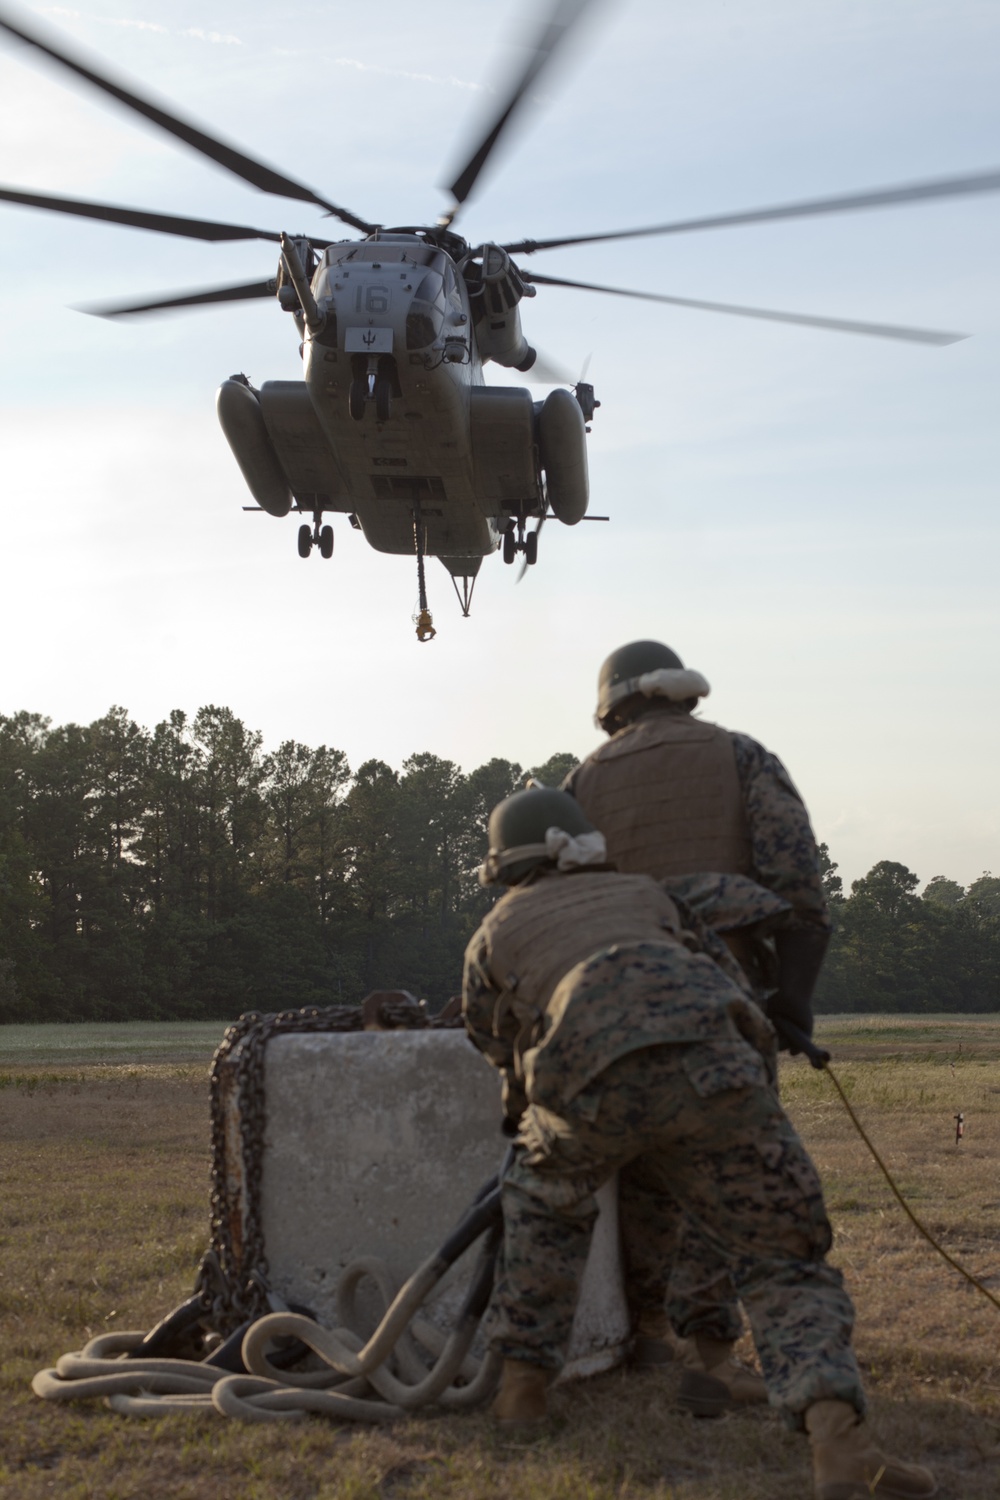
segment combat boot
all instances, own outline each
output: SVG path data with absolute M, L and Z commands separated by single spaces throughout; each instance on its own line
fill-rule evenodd
M 547 1389 L 555 1377 L 555 1371 L 524 1361 L 509 1358 L 504 1360 L 499 1389 L 491 1410 L 492 1417 L 504 1428 L 521 1428 L 539 1426 L 548 1416 Z
M 637 1316 L 629 1361 L 634 1369 L 653 1369 L 672 1363 L 678 1358 L 678 1347 L 680 1343 L 670 1324 L 664 1308 L 642 1310 Z
M 936 1481 L 927 1468 L 886 1456 L 877 1449 L 853 1406 L 844 1401 L 824 1400 L 814 1404 L 805 1412 L 805 1424 L 812 1450 L 815 1492 L 815 1500 L 888 1500 L 928 1500 L 939 1492 Z
M 733 1357 L 734 1343 L 699 1334 L 679 1342 L 678 1356 L 684 1367 L 676 1402 L 683 1409 L 698 1417 L 715 1417 L 725 1412 L 768 1403 L 768 1395 L 763 1377 Z

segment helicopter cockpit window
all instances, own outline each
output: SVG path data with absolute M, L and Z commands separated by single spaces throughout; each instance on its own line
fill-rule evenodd
M 408 349 L 422 349 L 433 343 L 443 328 L 445 305 L 444 279 L 440 273 L 432 270 L 426 273 L 417 288 L 407 314 L 406 325 L 406 344 Z
M 414 263 L 435 271 L 442 274 L 450 263 L 445 255 L 440 251 L 429 246 L 422 246 L 419 255 L 413 255 Z
M 444 269 L 444 289 L 448 311 L 455 315 L 460 315 L 463 310 L 462 296 L 458 277 L 451 262 L 446 262 Z
M 443 312 L 444 308 L 444 285 L 442 276 L 438 272 L 431 271 L 424 276 L 415 293 L 414 300 L 437 305 Z

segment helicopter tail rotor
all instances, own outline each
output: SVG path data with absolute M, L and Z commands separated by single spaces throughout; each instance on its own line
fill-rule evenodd
M 573 386 L 573 376 L 557 361 L 536 346 L 536 359 L 526 377 L 527 384 L 532 384 Z
M 592 358 L 592 353 L 588 353 L 583 362 L 578 379 L 574 380 L 572 374 L 549 355 L 536 350 L 536 359 L 527 377 L 528 383 L 562 386 L 572 392 L 581 408 L 585 423 L 590 424 L 596 410 L 602 404 L 595 397 L 593 385 L 586 382 L 586 377 Z

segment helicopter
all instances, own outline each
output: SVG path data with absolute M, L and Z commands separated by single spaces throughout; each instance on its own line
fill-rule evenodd
M 556 0 L 494 117 L 448 188 L 452 202 L 433 224 L 392 226 L 371 222 L 166 109 L 0 8 L 0 28 L 263 192 L 311 205 L 354 231 L 350 239 L 271 230 L 0 188 L 0 201 L 209 242 L 264 240 L 279 245 L 278 272 L 268 279 L 89 309 L 111 318 L 271 297 L 294 323 L 304 368 L 301 381 L 266 381 L 257 389 L 242 372 L 222 382 L 217 399 L 219 421 L 257 508 L 276 517 L 299 514 L 298 553 L 331 557 L 335 538 L 325 515 L 340 512 L 377 551 L 414 556 L 418 575 L 418 640 L 435 635 L 427 600 L 424 559 L 437 556 L 451 576 L 465 616 L 483 558 L 499 550 L 506 563 L 536 564 L 540 530 L 549 516 L 569 526 L 590 518 L 586 437 L 599 402 L 586 380 L 558 386 L 539 402 L 525 386 L 486 385 L 482 368 L 490 362 L 527 376 L 538 360 L 522 329 L 520 306 L 541 288 L 562 287 L 837 331 L 932 344 L 950 344 L 965 335 L 715 303 L 544 275 L 522 265 L 534 253 L 560 248 L 858 210 L 998 190 L 1000 172 L 985 172 L 636 228 L 504 243 L 469 244 L 454 228 L 495 148 L 551 61 L 593 0 Z

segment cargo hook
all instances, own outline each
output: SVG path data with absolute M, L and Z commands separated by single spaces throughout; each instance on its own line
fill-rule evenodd
M 417 563 L 419 612 L 416 622 L 416 632 L 418 640 L 422 643 L 434 638 L 436 634 L 427 600 L 424 560 L 426 538 L 419 503 L 415 496 L 413 513 L 414 519 L 414 540 Z

